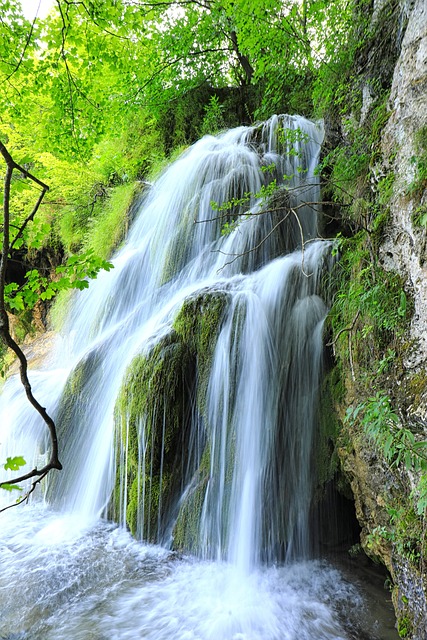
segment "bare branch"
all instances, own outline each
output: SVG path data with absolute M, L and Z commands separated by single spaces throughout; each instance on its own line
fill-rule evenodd
M 307 277 L 311 277 L 312 274 L 306 273 L 304 266 L 304 250 L 305 244 L 314 240 L 312 239 L 305 241 L 301 223 L 295 210 L 289 208 L 285 216 L 279 220 L 265 236 L 261 240 L 257 245 L 247 250 L 247 251 L 235 254 L 228 253 L 218 250 L 213 252 L 228 256 L 234 256 L 233 259 L 225 263 L 220 270 L 236 261 L 236 260 L 257 250 L 272 236 L 277 229 L 289 216 L 291 212 L 296 219 L 299 229 L 301 238 L 302 256 L 301 265 L 302 273 Z M 261 212 L 259 215 L 266 212 Z
M 34 491 L 36 487 L 46 476 L 50 469 L 43 471 L 37 479 L 31 484 L 31 488 L 19 499 L 14 503 L 10 504 L 4 508 L 0 509 L 0 513 L 1 513 L 9 509 L 28 501 L 29 497 Z M 15 483 L 23 480 L 16 480 L 15 478 Z M 7 483 L 0 483 L 0 486 Z
M 303 229 L 300 221 L 298 216 L 296 212 L 292 207 L 290 210 L 293 214 L 299 228 L 301 241 L 301 266 L 302 272 L 306 277 L 310 277 L 312 274 L 308 274 L 305 272 L 304 263 L 304 251 L 305 245 Z
M 28 217 L 24 221 L 18 231 L 15 237 L 9 246 L 11 251 L 14 247 L 14 246 L 17 241 L 22 235 L 29 222 L 34 220 L 34 218 L 39 208 L 44 196 L 46 192 L 46 189 L 43 189 L 39 196 L 37 201 Z
M 4 181 L 3 222 L 3 244 L 0 262 L 0 337 L 3 341 L 16 355 L 20 364 L 20 377 L 29 401 L 39 414 L 48 428 L 51 442 L 51 452 L 49 462 L 40 469 L 36 468 L 29 472 L 14 479 L 10 479 L 0 483 L 0 487 L 7 484 L 13 484 L 24 481 L 33 477 L 37 478 L 29 491 L 23 499 L 14 504 L 19 504 L 27 498 L 41 480 L 52 469 L 62 469 L 58 454 L 58 443 L 55 423 L 44 408 L 40 404 L 34 396 L 28 377 L 28 366 L 26 358 L 19 346 L 13 339 L 10 333 L 8 315 L 6 310 L 5 295 L 6 271 L 11 247 L 10 240 L 10 199 L 13 171 L 18 170 L 42 187 L 42 192 L 31 214 L 23 224 L 18 232 L 18 236 L 35 214 L 48 187 L 41 181 L 33 176 L 14 161 L 4 144 L 0 141 L 0 152 L 6 163 L 6 171 Z
M 326 346 L 334 346 L 337 342 L 340 336 L 345 332 L 349 332 L 351 333 L 353 329 L 360 314 L 360 310 L 358 310 L 353 320 L 351 325 L 349 327 L 345 327 L 340 330 L 335 337 L 333 341 L 329 342 Z
M 4 144 L 0 140 L 0 154 L 3 156 L 8 167 L 10 166 L 12 170 L 16 169 L 37 184 L 47 191 L 49 188 L 46 184 L 33 175 L 27 170 L 23 167 L 14 161 Z
M 173 59 L 166 62 L 158 69 L 134 92 L 133 97 L 134 98 L 153 82 L 155 78 L 162 74 L 165 70 L 178 64 L 189 57 L 199 56 L 209 53 L 228 52 L 228 49 L 223 47 L 218 47 L 216 48 L 208 48 L 200 50 L 191 51 L 185 55 L 179 56 Z

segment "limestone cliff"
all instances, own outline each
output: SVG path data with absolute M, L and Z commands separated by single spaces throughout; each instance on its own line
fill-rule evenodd
M 383 389 L 393 401 L 400 429 L 409 429 L 417 441 L 427 439 L 427 166 L 427 5 L 425 0 L 405 1 L 395 2 L 375 2 L 372 16 L 373 38 L 359 65 L 360 111 L 350 114 L 360 131 L 368 131 L 371 150 L 369 165 L 355 191 L 355 200 L 370 200 L 358 228 L 365 226 L 366 252 L 378 265 L 373 282 L 377 286 L 378 280 L 391 274 L 401 278 L 402 290 L 410 300 L 411 310 L 405 327 L 381 336 L 370 333 L 362 301 L 365 294 L 361 293 L 359 311 L 347 328 L 348 346 L 336 354 L 342 368 L 346 387 L 345 397 L 338 410 L 343 420 L 346 407 L 365 400 L 376 390 Z M 362 528 L 361 541 L 365 551 L 386 565 L 394 583 L 393 595 L 399 636 L 419 640 L 427 638 L 426 514 L 420 514 L 416 507 L 417 488 L 420 476 L 401 464 L 392 463 L 367 437 L 360 424 L 345 425 L 338 447 L 342 471 L 350 483 L 354 497 L 357 517 Z M 386 122 L 376 140 L 372 132 L 372 113 L 378 102 L 379 86 L 388 93 Z M 349 144 L 342 124 L 344 144 Z M 374 225 L 381 215 L 381 228 Z M 386 198 L 383 185 L 388 185 Z M 391 75 L 390 60 L 394 61 Z
M 417 0 L 409 14 L 409 19 L 402 45 L 401 55 L 395 68 L 389 103 L 391 114 L 382 136 L 382 150 L 386 171 L 393 171 L 395 176 L 395 186 L 390 204 L 391 224 L 381 248 L 381 257 L 386 268 L 400 272 L 413 289 L 415 306 L 411 327 L 411 336 L 419 344 L 406 363 L 410 369 L 427 365 L 427 291 L 426 234 L 425 225 L 417 226 L 416 221 L 427 207 L 427 194 L 425 178 L 417 175 L 422 156 L 427 150 L 422 139 L 424 129 L 427 125 L 427 5 L 424 0 Z M 423 416 L 427 408 L 415 407 Z

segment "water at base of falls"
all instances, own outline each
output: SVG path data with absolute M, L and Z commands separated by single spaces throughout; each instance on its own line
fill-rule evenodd
M 233 565 L 178 556 L 160 547 L 141 544 L 132 539 L 126 531 L 104 521 L 77 522 L 75 517 L 53 513 L 39 505 L 3 514 L 0 542 L 0 639 L 5 640 L 135 640 L 141 638 L 149 640 L 393 640 L 397 638 L 391 621 L 386 625 L 371 614 L 360 590 L 342 577 L 339 571 L 322 561 L 310 561 L 258 569 L 250 574 L 243 574 Z

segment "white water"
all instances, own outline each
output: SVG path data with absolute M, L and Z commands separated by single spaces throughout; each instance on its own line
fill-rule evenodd
M 75 297 L 63 334 L 42 370 L 31 375 L 37 397 L 61 423 L 61 395 L 71 371 L 84 371 L 84 385 L 68 384 L 77 393 L 69 431 L 61 436 L 61 460 L 64 466 L 52 488 L 53 511 L 40 500 L 26 508 L 2 514 L 0 541 L 0 638 L 28 640 L 142 638 L 188 640 L 270 640 L 349 639 L 356 624 L 350 610 L 364 605 L 359 595 L 336 571 L 319 563 L 299 563 L 276 567 L 276 560 L 305 558 L 309 548 L 309 513 L 312 484 L 311 453 L 322 352 L 321 334 L 326 308 L 318 293 L 328 243 L 312 242 L 303 253 L 293 253 L 303 239 L 316 238 L 317 207 L 300 205 L 295 189 L 305 202 L 319 201 L 319 189 L 314 174 L 322 133 L 321 128 L 300 118 L 274 118 L 260 129 L 242 128 L 199 141 L 156 182 L 137 217 L 125 246 L 114 258 L 114 271 L 101 275 L 89 289 Z M 102 519 L 115 482 L 114 407 L 124 374 L 134 355 L 143 352 L 165 335 L 184 300 L 194 293 L 211 288 L 227 291 L 231 299 L 217 343 L 206 401 L 211 465 L 200 521 L 199 561 L 173 557 L 160 547 L 144 546 Z M 24 455 L 29 467 L 43 460 L 46 439 L 44 428 L 27 404 L 14 377 L 6 385 L 0 400 L 0 461 L 11 455 Z M 237 205 L 235 213 L 250 208 L 253 215 L 228 236 L 220 237 L 221 222 L 211 205 L 258 191 L 272 176 L 260 169 L 274 163 L 274 177 L 286 175 L 294 212 L 275 229 L 284 212 L 259 215 L 261 203 L 252 197 L 249 205 Z M 277 142 L 277 127 L 304 130 L 308 140 L 295 143 L 296 156 Z
M 144 545 L 133 540 L 124 530 L 102 521 L 92 524 L 76 523 L 75 517 L 31 507 L 19 514 L 12 512 L 3 515 L 0 549 L 0 638 L 10 640 L 132 640 L 143 638 L 150 640 L 378 640 L 394 639 L 391 622 L 388 628 L 371 615 L 359 589 L 352 585 L 335 569 L 319 561 L 296 563 L 280 567 L 261 567 L 244 578 L 234 565 L 176 557 L 160 547 Z

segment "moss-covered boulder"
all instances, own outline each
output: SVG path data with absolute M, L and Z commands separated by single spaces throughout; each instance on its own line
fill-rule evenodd
M 203 415 L 210 365 L 228 297 L 224 291 L 204 290 L 186 300 L 176 317 L 171 330 L 154 345 L 134 358 L 125 376 L 116 405 L 115 416 L 117 443 L 117 480 L 112 503 L 112 513 L 115 518 L 125 521 L 134 535 L 155 542 L 168 542 L 180 506 L 179 499 L 182 495 L 193 496 L 184 508 L 188 515 L 187 524 L 180 518 L 180 531 L 194 526 L 195 511 L 200 511 L 200 497 L 197 501 L 191 488 L 200 484 L 197 479 L 203 477 L 202 464 L 199 468 L 206 442 Z M 181 540 L 189 539 L 190 534 L 182 533 Z

